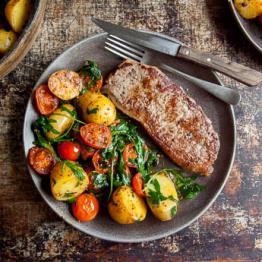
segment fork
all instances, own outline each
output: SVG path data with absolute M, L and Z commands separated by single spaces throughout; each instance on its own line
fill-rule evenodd
M 129 42 L 113 35 L 109 35 L 106 40 L 105 45 L 105 49 L 109 51 L 122 58 L 127 59 L 146 64 L 150 64 L 150 61 L 153 61 L 154 57 L 154 53 L 146 49 L 141 46 Z M 216 84 L 194 77 L 193 76 L 180 71 L 166 64 L 160 63 L 157 65 L 162 69 L 175 74 L 193 83 L 197 86 L 203 89 L 226 103 L 233 105 L 238 104 L 241 98 L 239 92 L 228 87 Z

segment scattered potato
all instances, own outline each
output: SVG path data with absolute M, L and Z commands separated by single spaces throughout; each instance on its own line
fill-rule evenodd
M 127 186 L 121 186 L 117 188 L 113 194 L 111 199 L 108 205 L 108 209 L 109 213 L 113 220 L 120 224 L 132 224 L 136 222 L 137 221 L 142 221 L 145 219 L 147 212 L 147 208 L 145 203 L 143 199 L 136 194 L 132 189 L 131 187 Z
M 146 191 L 147 198 L 147 202 L 151 210 L 155 217 L 162 221 L 166 221 L 172 219 L 176 214 L 177 208 L 178 198 L 175 186 L 171 179 L 164 173 L 157 173 L 159 174 L 155 174 L 151 180 L 152 181 L 147 184 L 145 191 Z M 160 196 L 160 195 L 166 198 L 165 200 L 159 201 L 159 203 L 154 203 L 154 202 L 150 196 L 150 190 L 156 192 L 157 190 L 154 184 L 155 182 L 156 180 L 159 186 L 160 190 L 161 191 L 157 194 Z
M 64 162 L 66 161 L 59 161 L 54 167 L 51 172 L 50 179 L 51 190 L 53 195 L 56 200 L 65 201 L 73 198 L 78 196 L 85 191 L 89 182 L 89 179 L 83 168 L 79 166 L 76 162 L 70 161 Z M 75 168 L 77 168 L 81 173 L 83 177 L 80 179 L 75 175 L 73 171 L 70 167 L 71 165 Z M 65 164 L 68 163 L 70 164 Z
M 0 54 L 3 54 L 10 50 L 10 49 L 14 44 L 17 38 L 15 33 L 12 31 L 7 31 L 4 29 L 0 29 Z
M 108 126 L 114 122 L 116 118 L 116 109 L 114 105 L 111 101 L 110 99 L 100 93 L 98 93 L 87 91 L 84 95 L 80 96 L 78 101 L 81 109 L 83 118 L 85 122 L 90 123 L 94 123 L 106 125 Z
M 237 9 L 241 16 L 247 19 L 251 19 L 255 18 L 261 14 L 262 14 L 262 0 L 234 0 L 234 3 Z
M 31 10 L 32 8 L 31 1 L 29 0 L 11 0 L 6 4 L 5 11 L 5 15 L 8 21 L 12 28 L 15 32 L 20 33 L 22 30 L 30 15 Z

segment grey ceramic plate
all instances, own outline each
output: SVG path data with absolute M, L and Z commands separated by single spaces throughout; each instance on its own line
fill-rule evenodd
M 234 5 L 233 0 L 229 0 L 229 3 L 233 13 L 234 17 L 238 24 L 241 29 L 251 43 L 262 53 L 262 27 L 256 19 L 249 20 L 245 19 L 239 14 Z
M 208 116 L 212 120 L 215 129 L 219 135 L 221 143 L 221 148 L 216 162 L 214 168 L 214 173 L 209 177 L 200 177 L 198 181 L 207 185 L 207 189 L 203 192 L 195 199 L 191 201 L 183 201 L 179 207 L 177 216 L 172 221 L 162 222 L 154 218 L 149 211 L 145 221 L 131 225 L 120 225 L 111 220 L 106 210 L 102 210 L 98 216 L 94 221 L 86 223 L 78 223 L 71 214 L 69 209 L 68 204 L 54 200 L 50 192 L 48 178 L 43 178 L 36 175 L 29 167 L 29 170 L 36 187 L 43 198 L 52 209 L 62 218 L 68 223 L 78 229 L 90 235 L 103 239 L 119 242 L 136 242 L 147 241 L 161 238 L 179 231 L 189 225 L 207 210 L 221 191 L 226 181 L 232 166 L 235 150 L 235 126 L 233 109 L 229 106 L 194 86 L 187 81 L 173 78 L 177 83 L 184 87 L 187 92 L 201 105 Z M 122 61 L 117 57 L 103 49 L 106 34 L 99 34 L 82 41 L 67 50 L 56 59 L 45 71 L 40 78 L 35 87 L 42 83 L 46 82 L 50 74 L 57 70 L 67 68 L 75 70 L 82 66 L 86 59 L 97 61 L 105 76 Z M 24 131 L 23 135 L 25 155 L 32 146 L 34 138 L 31 129 L 32 122 L 37 118 L 37 114 L 30 99 L 27 106 L 24 123 Z M 189 63 L 173 59 L 169 62 L 175 66 L 199 77 L 217 83 L 219 82 L 215 75 L 210 71 Z M 167 158 L 160 162 L 162 167 L 169 166 L 174 166 Z M 163 61 L 169 60 L 166 56 L 162 56 Z

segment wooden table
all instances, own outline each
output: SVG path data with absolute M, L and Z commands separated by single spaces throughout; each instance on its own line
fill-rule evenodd
M 0 156 L 1 178 L 0 201 L 0 244 L 1 260 L 35 260 L 54 259 L 66 261 L 80 260 L 93 261 L 183 261 L 223 260 L 258 261 L 262 256 L 262 219 L 261 208 L 262 168 L 261 145 L 262 119 L 261 102 L 262 96 L 261 87 L 249 88 L 228 79 L 223 79 L 229 84 L 239 89 L 242 95 L 242 102 L 235 108 L 238 137 L 236 159 L 229 179 L 222 193 L 212 207 L 196 222 L 186 229 L 176 234 L 160 240 L 138 244 L 120 244 L 103 241 L 81 233 L 63 222 L 44 202 L 34 187 L 26 168 L 22 143 L 22 129 L 25 107 L 34 84 L 48 64 L 67 48 L 82 39 L 101 31 L 89 21 L 92 15 L 111 21 L 120 22 L 127 26 L 158 31 L 177 38 L 192 46 L 249 66 L 261 71 L 262 55 L 253 48 L 241 33 L 232 17 L 226 0 L 205 0 L 191 1 L 179 0 L 113 1 L 49 0 L 41 33 L 27 56 L 13 72 L 0 81 L 0 144 L 1 152 Z

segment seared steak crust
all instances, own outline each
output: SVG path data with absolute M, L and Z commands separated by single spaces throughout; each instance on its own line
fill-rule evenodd
M 183 89 L 175 84 L 162 72 L 158 68 L 137 63 L 130 61 L 126 61 L 119 65 L 118 69 L 108 77 L 105 91 L 119 109 L 132 118 L 140 122 L 148 133 L 169 157 L 177 164 L 186 170 L 207 175 L 213 172 L 213 165 L 219 150 L 219 139 L 217 134 L 214 130 L 211 122 L 205 114 L 200 106 L 191 98 L 187 95 Z

